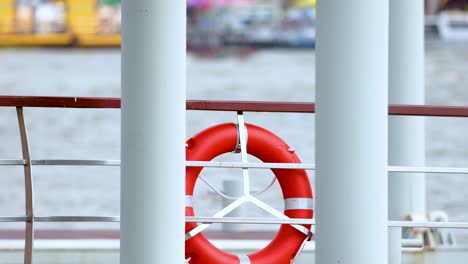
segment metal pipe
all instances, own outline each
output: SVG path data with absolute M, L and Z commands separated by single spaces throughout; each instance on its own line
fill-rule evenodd
M 44 160 L 33 160 L 31 161 L 32 165 L 45 166 L 120 166 L 120 160 L 55 160 L 57 159 L 52 160 L 48 160 L 42 159 Z
M 26 165 L 26 161 L 24 160 L 5 159 L 1 159 L 3 160 L 0 160 L 0 166 L 16 166 L 20 165 L 22 166 Z
M 34 218 L 35 222 L 120 222 L 120 217 L 116 216 L 40 216 Z
M 196 161 L 186 161 L 184 166 L 191 167 L 224 168 L 242 168 L 269 169 L 298 169 L 315 170 L 316 165 L 308 163 L 280 163 L 236 162 Z M 407 166 L 388 166 L 388 172 L 422 173 L 431 174 L 444 174 L 451 175 L 455 174 L 464 175 L 468 174 L 468 167 L 429 167 Z M 38 166 L 120 166 L 120 160 L 31 160 L 31 165 Z M 0 159 L 0 166 L 23 166 L 26 164 L 24 160 Z M 388 176 L 393 176 L 397 174 L 391 174 Z
M 125 0 L 122 7 L 123 19 L 122 42 L 122 134 L 121 153 L 122 157 L 121 176 L 121 244 L 120 259 L 122 264 L 184 263 L 185 195 L 185 102 L 186 69 L 185 65 L 186 35 L 186 1 Z
M 389 61 L 389 103 L 394 104 L 402 104 L 423 105 L 425 96 L 424 87 L 424 1 L 390 0 Z M 390 116 L 389 121 L 389 165 L 402 166 L 425 166 L 425 130 L 424 117 L 410 117 Z M 424 215 L 426 210 L 425 179 L 424 174 L 393 173 L 389 179 L 389 220 L 404 220 L 410 214 Z
M 238 120 L 238 135 L 240 144 L 241 152 L 241 157 L 242 163 L 246 163 L 248 162 L 247 141 L 247 127 L 245 126 L 244 117 L 242 112 L 238 112 L 237 116 Z M 243 180 L 243 185 L 244 195 L 250 195 L 250 180 L 248 168 L 242 168 Z
M 194 222 L 208 225 L 216 223 L 227 223 L 250 224 L 279 224 L 302 225 L 308 224 L 315 225 L 316 223 L 315 219 L 293 218 L 260 218 L 238 217 L 220 217 L 185 217 L 185 222 Z M 120 222 L 120 217 L 116 216 L 37 216 L 33 218 L 35 222 Z M 423 222 L 401 221 L 388 221 L 387 225 L 391 228 L 396 227 L 432 228 L 468 229 L 468 222 Z M 30 219 L 26 216 L 0 216 L 0 222 L 25 222 Z M 407 247 L 422 247 L 424 242 L 420 239 L 402 239 L 402 246 Z
M 388 93 L 388 0 L 362 0 L 352 1 L 328 0 L 318 2 L 317 8 L 316 97 L 316 159 L 317 163 L 316 178 L 316 235 L 317 251 L 315 263 L 367 264 L 388 263 L 387 163 Z
M 24 260 L 24 264 L 33 264 L 34 235 L 34 195 L 33 180 L 31 168 L 31 161 L 30 156 L 28 139 L 26 125 L 24 118 L 23 107 L 16 107 L 19 128 L 22 150 L 22 154 L 24 162 L 24 173 L 25 195 L 25 210 L 27 218 L 25 225 L 25 241 Z
M 29 218 L 26 216 L 1 216 L 0 218 L 0 222 L 24 222 L 28 221 Z

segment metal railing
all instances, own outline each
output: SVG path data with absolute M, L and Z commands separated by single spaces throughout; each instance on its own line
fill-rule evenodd
M 34 212 L 34 195 L 33 176 L 31 172 L 31 166 L 120 166 L 120 160 L 70 160 L 44 159 L 32 160 L 30 157 L 27 133 L 23 111 L 24 107 L 69 108 L 79 108 L 116 109 L 120 108 L 120 99 L 114 98 L 68 97 L 34 97 L 12 96 L 0 96 L 0 107 L 16 107 L 22 150 L 22 159 L 0 159 L 0 166 L 23 166 L 25 179 L 25 215 L 19 216 L 0 216 L 0 222 L 25 222 L 25 241 L 24 264 L 32 264 L 32 259 L 34 236 L 34 223 L 39 222 L 119 222 L 121 217 L 115 216 L 36 216 Z M 229 111 L 236 112 L 241 115 L 245 112 L 271 112 L 294 113 L 315 113 L 315 104 L 303 102 L 263 102 L 241 101 L 203 101 L 187 100 L 186 110 Z M 429 106 L 411 105 L 389 105 L 389 115 L 416 116 L 463 117 L 468 117 L 468 107 Z M 315 225 L 314 219 L 222 217 L 186 217 L 186 222 L 194 222 L 206 225 L 214 223 L 270 224 L 289 224 L 294 226 L 308 224 Z M 236 168 L 245 171 L 250 168 L 261 169 L 296 169 L 315 170 L 315 164 L 265 163 L 257 163 L 247 162 L 247 159 L 242 159 L 242 162 L 220 162 L 186 161 L 186 166 L 195 167 Z M 425 173 L 436 173 L 468 175 L 468 168 L 428 167 L 394 166 L 388 166 L 388 172 Z M 468 222 L 422 222 L 400 221 L 388 221 L 388 227 L 437 228 L 468 228 Z M 401 245 L 408 245 L 413 242 L 409 240 L 403 240 Z M 249 176 L 243 173 L 244 179 Z

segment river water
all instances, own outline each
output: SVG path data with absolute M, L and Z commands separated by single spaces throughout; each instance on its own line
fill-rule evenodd
M 315 53 L 310 50 L 265 50 L 241 57 L 226 55 L 208 59 L 189 55 L 187 65 L 187 95 L 189 99 L 303 101 L 314 101 L 315 85 L 314 75 Z M 120 50 L 40 49 L 2 49 L 0 53 L 0 94 L 10 95 L 91 96 L 120 97 Z M 120 114 L 118 110 L 26 109 L 25 114 L 29 136 L 32 159 L 120 159 Z M 119 215 L 119 167 L 37 167 L 33 167 L 36 215 Z M 426 103 L 444 105 L 468 105 L 468 45 L 432 42 L 426 46 Z M 457 118 L 426 118 L 427 166 L 468 166 L 468 120 Z M 272 130 L 292 146 L 304 162 L 314 163 L 314 116 L 310 114 L 269 114 L 247 113 L 246 120 Z M 451 221 L 468 221 L 468 178 L 463 176 L 437 175 L 427 175 L 427 206 L 429 210 L 442 210 L 447 212 Z M 23 176 L 21 167 L 0 167 L 0 215 L 21 215 L 24 211 Z M 0 159 L 17 159 L 21 157 L 19 137 L 15 109 L 3 107 L 0 111 Z M 235 122 L 235 113 L 187 112 L 187 138 L 206 127 L 223 122 Z M 197 183 L 195 207 L 198 215 L 211 215 L 221 208 L 222 200 L 202 183 Z M 224 179 L 239 179 L 240 170 L 208 169 L 202 174 L 219 189 Z M 118 228 L 118 224 L 39 223 L 38 228 Z M 272 176 L 268 171 L 252 170 L 253 190 L 260 190 L 269 183 Z M 281 211 L 282 203 L 280 190 L 276 183 L 272 190 L 259 197 Z M 259 209 L 247 206 L 242 211 L 249 212 L 249 216 L 266 216 Z M 240 160 L 239 155 L 225 154 L 219 160 Z M 20 224 L 0 224 L 0 228 L 22 228 Z M 457 231 L 459 241 L 468 241 L 467 235 Z M 309 172 L 312 182 L 315 173 Z

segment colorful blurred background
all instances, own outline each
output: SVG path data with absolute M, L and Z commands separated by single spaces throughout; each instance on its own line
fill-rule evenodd
M 315 35 L 314 25 L 316 0 L 187 0 L 187 17 L 188 25 L 187 36 L 188 48 L 196 50 L 217 48 L 221 46 L 246 46 L 314 47 Z M 0 46 L 120 46 L 120 35 L 121 19 L 120 0 L 0 0 Z M 450 37 L 450 31 L 447 35 L 445 27 L 449 28 L 452 24 L 456 27 L 465 27 L 468 20 L 466 14 L 460 11 L 468 10 L 468 2 L 464 0 L 426 0 L 427 26 L 438 32 L 444 37 Z M 450 21 L 446 22 L 436 16 L 445 13 L 449 14 Z

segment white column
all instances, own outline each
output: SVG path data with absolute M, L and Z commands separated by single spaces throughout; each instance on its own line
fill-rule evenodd
M 184 263 L 185 167 L 185 91 L 186 69 L 185 64 L 186 12 L 185 1 L 125 0 L 123 4 L 122 63 L 122 131 L 121 154 L 122 158 L 121 181 L 121 263 L 126 264 Z
M 389 229 L 389 264 L 401 264 L 402 247 L 402 228 L 400 227 L 392 227 L 390 228 Z
M 316 188 L 316 243 L 317 247 L 315 263 L 366 264 L 388 264 L 388 211 L 387 207 L 388 193 L 387 175 L 388 89 L 388 0 L 359 0 L 353 1 L 327 0 L 318 2 L 316 73 L 317 86 L 316 97 L 316 161 L 317 165 Z
M 390 7 L 389 84 L 389 103 L 394 104 L 424 104 L 424 0 L 411 1 L 403 0 L 390 0 Z M 389 164 L 399 166 L 425 166 L 425 126 L 423 117 L 404 117 L 392 116 L 389 120 Z M 394 173 L 389 176 L 389 220 L 404 220 L 406 216 L 412 213 L 423 215 L 426 209 L 425 194 L 425 178 L 423 174 Z

